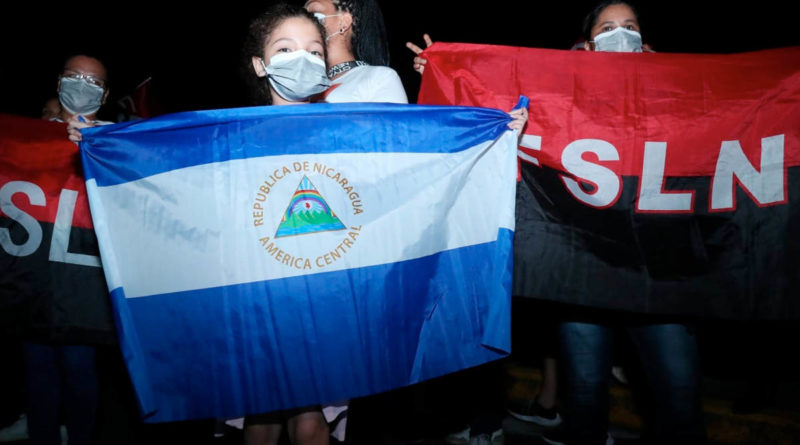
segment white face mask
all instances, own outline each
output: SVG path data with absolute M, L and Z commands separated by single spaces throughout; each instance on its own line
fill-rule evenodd
M 325 19 L 329 17 L 333 17 L 342 16 L 341 12 L 338 14 L 326 15 L 322 13 L 317 12 L 313 13 L 314 17 L 321 23 L 324 28 L 325 26 Z M 338 31 L 328 35 L 325 39 L 326 43 L 334 36 L 339 34 L 343 34 L 345 30 L 341 29 Z
M 283 98 L 291 102 L 300 102 L 326 90 L 332 84 L 327 76 L 325 63 L 319 58 L 312 55 L 303 49 L 286 53 L 279 53 L 271 57 L 267 66 L 262 58 L 261 62 L 270 84 L 275 92 Z
M 638 31 L 629 30 L 620 26 L 611 31 L 605 32 L 597 35 L 594 39 L 595 51 L 612 52 L 642 52 L 642 40 L 641 35 Z
M 66 110 L 71 113 L 83 115 L 89 115 L 97 112 L 102 105 L 105 90 L 99 86 L 91 84 L 85 80 L 66 77 L 62 77 L 60 82 L 59 101 Z
M 318 12 L 316 12 L 312 14 L 324 27 L 325 23 L 325 19 L 329 17 L 333 17 L 340 16 L 343 14 L 338 14 L 326 15 L 322 13 Z

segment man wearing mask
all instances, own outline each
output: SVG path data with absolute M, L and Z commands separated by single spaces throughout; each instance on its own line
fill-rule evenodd
M 84 55 L 76 55 L 67 59 L 62 73 L 59 78 L 58 89 L 58 97 L 62 107 L 61 113 L 54 120 L 65 122 L 75 116 L 80 115 L 89 120 L 94 120 L 97 112 L 105 102 L 109 92 L 106 79 L 107 74 L 105 66 L 97 59 Z
M 106 100 L 109 93 L 106 68 L 98 59 L 84 55 L 75 55 L 67 60 L 62 73 L 59 78 L 58 89 L 58 95 L 62 108 L 61 114 L 52 121 L 68 123 L 69 139 L 76 143 L 80 141 L 80 134 L 78 129 L 97 125 L 105 125 L 113 123 L 111 122 L 96 120 L 96 115 Z
M 69 445 L 90 445 L 93 441 L 98 399 L 98 382 L 95 367 L 95 345 L 75 342 L 75 339 L 66 334 L 64 339 L 29 341 L 23 342 L 23 352 L 25 360 L 27 377 L 27 418 L 30 440 L 32 445 L 58 445 L 62 443 L 60 426 L 62 412 Z M 85 55 L 76 55 L 67 60 L 58 82 L 58 98 L 62 109 L 49 120 L 64 123 L 76 121 L 79 116 L 95 125 L 107 123 L 94 120 L 96 115 L 108 96 L 105 67 L 99 60 Z

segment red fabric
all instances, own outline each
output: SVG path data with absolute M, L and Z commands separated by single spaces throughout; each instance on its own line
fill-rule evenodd
M 130 118 L 148 118 L 157 116 L 162 114 L 162 109 L 153 91 L 152 82 L 152 78 L 148 78 L 135 88 L 129 95 L 122 98 L 118 102 L 123 109 L 126 115 Z
M 711 176 L 714 172 L 722 141 L 738 140 L 752 165 L 760 166 L 761 138 L 785 134 L 785 167 L 800 166 L 800 47 L 727 55 L 645 53 L 598 53 L 465 44 L 436 43 L 421 54 L 428 60 L 420 88 L 419 103 L 469 105 L 511 110 L 521 93 L 530 98 L 530 118 L 525 133 L 542 136 L 541 151 L 523 150 L 539 159 L 542 165 L 562 170 L 561 151 L 570 143 L 579 139 L 601 139 L 612 144 L 620 153 L 620 161 L 597 162 L 619 175 L 641 175 L 645 141 L 667 142 L 666 176 Z
M 91 220 L 85 186 L 81 171 L 78 146 L 68 140 L 65 124 L 8 115 L 0 115 L 0 182 L 0 188 L 11 181 L 25 181 L 37 185 L 45 193 L 47 206 L 31 206 L 26 194 L 18 193 L 11 198 L 14 205 L 37 220 L 43 222 L 54 223 L 58 208 L 58 202 L 62 188 L 79 192 L 71 225 L 82 228 L 93 228 Z M 5 216 L 0 210 L 0 217 Z
M 338 84 L 334 84 L 321 94 L 321 101 L 324 101 L 328 96 L 330 94 L 337 88 L 342 85 L 339 82 Z

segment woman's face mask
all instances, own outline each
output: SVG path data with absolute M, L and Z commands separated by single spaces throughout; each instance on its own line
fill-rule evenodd
M 621 26 L 613 30 L 599 34 L 594 39 L 594 43 L 595 51 L 612 52 L 642 52 L 642 40 L 641 35 L 638 31 L 629 30 Z
M 261 61 L 268 80 L 274 91 L 284 99 L 291 102 L 301 102 L 326 90 L 332 84 L 327 76 L 325 63 L 319 58 L 312 55 L 304 50 L 297 50 L 286 53 L 279 53 L 271 57 L 267 66 L 262 58 Z
M 317 12 L 313 14 L 317 19 L 323 27 L 325 27 L 328 34 L 325 39 L 326 43 L 333 37 L 337 35 L 345 33 L 345 28 L 341 28 L 337 31 L 332 32 L 328 30 L 325 21 L 326 18 L 335 17 L 339 17 L 344 14 L 338 13 L 339 14 L 326 15 L 322 13 Z

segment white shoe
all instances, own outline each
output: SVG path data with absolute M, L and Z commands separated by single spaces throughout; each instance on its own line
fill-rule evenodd
M 469 445 L 491 445 L 491 443 L 490 438 L 488 433 L 486 433 L 471 438 L 469 442 Z
M 28 434 L 27 419 L 25 414 L 22 414 L 14 423 L 7 427 L 0 430 L 0 442 L 11 442 L 24 440 L 29 438 Z
M 504 436 L 502 428 L 501 428 L 490 434 L 486 433 L 470 438 L 469 445 L 504 445 Z
M 613 366 L 611 372 L 612 376 L 622 385 L 628 385 L 629 382 L 626 374 L 623 368 L 618 366 Z
M 444 443 L 448 445 L 465 445 L 470 444 L 470 435 L 471 429 L 468 425 L 465 429 L 460 431 L 449 434 L 444 438 Z

